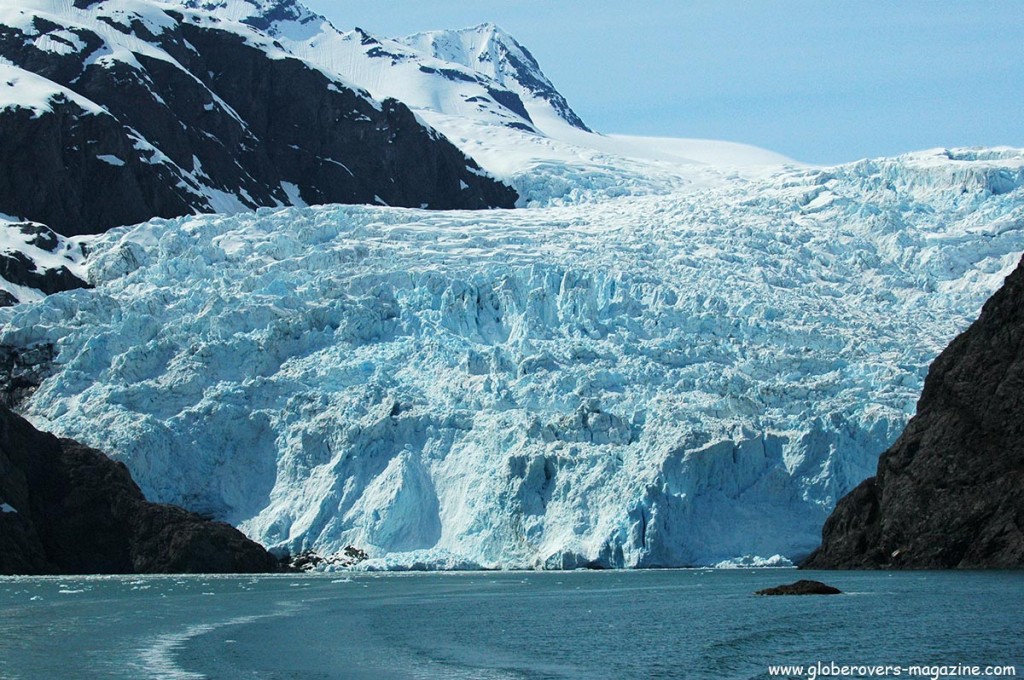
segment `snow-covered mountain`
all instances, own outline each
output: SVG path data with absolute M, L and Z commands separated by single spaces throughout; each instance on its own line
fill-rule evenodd
M 395 98 L 419 112 L 471 119 L 481 123 L 503 125 L 533 133 L 541 133 L 533 117 L 545 120 L 553 118 L 583 131 L 590 131 L 546 76 L 533 56 L 509 34 L 491 23 L 463 30 L 429 32 L 396 39 L 373 35 L 361 29 L 342 31 L 293 0 L 181 0 L 185 6 L 216 12 L 267 32 L 289 51 L 349 80 L 379 99 Z
M 650 139 L 603 135 L 592 132 L 545 75 L 529 50 L 500 28 L 490 23 L 466 29 L 425 32 L 402 38 L 387 38 L 359 29 L 344 32 L 293 0 L 179 0 L 189 6 L 215 11 L 265 31 L 289 51 L 365 89 L 375 97 L 399 99 L 489 171 L 506 180 L 518 175 L 520 181 L 526 180 L 532 166 L 544 177 L 548 163 L 586 165 L 592 174 L 604 175 L 610 184 L 620 180 L 613 168 L 622 169 L 624 158 L 643 160 L 637 171 L 644 176 L 651 174 L 651 160 L 672 162 L 666 175 L 678 179 L 674 166 L 681 162 L 686 164 L 741 165 L 779 164 L 790 160 L 759 148 L 708 140 Z M 536 186 L 531 193 L 537 201 Z
M 0 164 L 19 171 L 5 173 L 0 181 L 0 212 L 45 224 L 65 235 L 99 232 L 112 226 L 199 212 L 235 212 L 259 207 L 339 202 L 383 204 L 446 209 L 511 206 L 517 198 L 398 102 L 376 100 L 341 76 L 291 54 L 270 35 L 228 16 L 158 0 L 108 0 L 72 3 L 62 0 L 20 0 L 0 5 Z
M 822 522 L 837 499 L 865 477 L 910 417 L 928 362 L 974 315 L 1024 250 L 1024 151 L 938 151 L 824 169 L 791 167 L 743 171 L 680 165 L 689 183 L 626 197 L 590 182 L 587 168 L 551 165 L 548 187 L 558 178 L 589 188 L 570 203 L 511 211 L 441 212 L 358 206 L 261 210 L 253 214 L 193 217 L 114 230 L 89 242 L 89 290 L 67 292 L 0 311 L 0 344 L 55 358 L 36 367 L 42 385 L 19 407 L 40 427 L 102 447 L 126 462 L 147 495 L 229 520 L 272 548 L 332 552 L 351 544 L 370 553 L 369 566 L 656 566 L 799 557 L 816 546 Z

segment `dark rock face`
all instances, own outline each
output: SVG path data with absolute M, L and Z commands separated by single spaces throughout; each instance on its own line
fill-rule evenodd
M 0 110 L 0 164 L 18 171 L 0 174 L 0 211 L 48 224 L 64 236 L 100 232 L 110 227 L 141 222 L 154 216 L 172 217 L 198 212 L 202 206 L 200 199 L 178 186 L 183 180 L 174 170 L 161 163 L 151 163 L 134 148 L 121 122 L 109 114 L 92 114 L 74 102 L 57 100 L 51 107 L 53 112 L 36 117 L 22 108 Z M 123 166 L 112 165 L 99 157 L 123 159 Z
M 52 344 L 43 343 L 21 348 L 0 343 L 0 405 L 13 409 L 36 390 L 50 374 L 55 356 L 55 350 Z
M 517 197 L 514 190 L 490 178 L 443 137 L 420 123 L 406 106 L 394 101 L 376 102 L 314 68 L 275 49 L 269 37 L 218 29 L 216 16 L 165 10 L 169 25 L 157 29 L 128 14 L 105 13 L 103 3 L 89 8 L 115 32 L 143 40 L 167 59 L 134 49 L 130 62 L 103 57 L 111 48 L 107 38 L 70 20 L 66 26 L 36 16 L 30 29 L 0 25 L 0 57 L 64 90 L 49 100 L 49 111 L 10 107 L 0 110 L 0 166 L 18 170 L 0 174 L 0 212 L 41 222 L 66 235 L 100 232 L 114 226 L 195 213 L 305 203 L 381 203 L 405 207 L 447 209 L 513 207 Z M 40 50 L 45 38 L 69 46 L 65 51 Z
M 38 431 L 7 408 L 0 406 L 0 574 L 185 573 L 252 573 L 277 571 L 277 560 L 258 545 L 227 524 L 211 522 L 175 506 L 147 503 L 125 466 L 88 447 Z
M 305 572 L 314 571 L 323 566 L 347 568 L 358 564 L 369 558 L 366 552 L 354 546 L 348 545 L 342 551 L 328 555 L 322 555 L 312 550 L 305 551 L 295 556 L 284 555 L 279 560 L 285 570 L 297 572 Z
M 542 73 L 538 63 L 531 53 L 523 46 L 517 42 L 513 41 L 514 46 L 525 56 L 525 62 L 517 57 L 515 53 L 502 43 L 498 43 L 498 49 L 504 61 L 510 68 L 513 77 L 535 96 L 547 100 L 559 115 L 571 125 L 581 130 L 588 132 L 592 131 L 569 105 L 563 96 L 543 77 L 537 77 Z
M 823 544 L 801 566 L 816 569 L 886 568 L 1024 568 L 1024 322 L 1024 260 L 985 305 L 979 319 L 944 350 L 931 366 L 915 416 L 897 442 L 881 456 L 876 477 L 866 480 L 840 502 L 823 528 Z
M 810 580 L 800 580 L 794 583 L 760 590 L 755 593 L 757 595 L 774 596 L 783 595 L 834 595 L 843 593 L 838 589 L 818 581 Z

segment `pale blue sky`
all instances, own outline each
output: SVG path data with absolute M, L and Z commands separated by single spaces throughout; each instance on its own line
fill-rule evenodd
M 359 26 L 371 32 L 395 36 L 438 28 L 457 28 L 494 20 L 530 49 L 553 82 L 587 123 L 600 132 L 725 139 L 762 146 L 808 162 L 833 163 L 941 146 L 1000 145 L 1024 146 L 1024 0 L 860 0 L 849 2 L 818 0 L 735 0 L 619 2 L 600 0 L 455 0 L 374 2 L 342 0 L 309 0 L 305 3 L 343 29 Z

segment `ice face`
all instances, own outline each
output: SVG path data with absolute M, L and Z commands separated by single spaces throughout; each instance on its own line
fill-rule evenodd
M 352 544 L 369 552 L 371 567 L 534 567 L 702 565 L 794 560 L 816 546 L 821 525 L 836 500 L 873 471 L 877 456 L 899 433 L 912 411 L 930 360 L 966 325 L 1024 251 L 1024 155 L 1006 150 L 998 154 L 929 153 L 827 169 L 785 168 L 744 175 L 727 171 L 661 194 L 620 198 L 593 186 L 584 203 L 510 211 L 437 213 L 368 206 L 266 209 L 250 214 L 162 220 L 110 232 L 90 244 L 89 276 L 97 289 L 53 295 L 38 303 L 0 310 L 3 344 L 53 343 L 58 354 L 52 375 L 21 408 L 37 425 L 101 448 L 127 463 L 148 496 L 224 518 L 273 548 L 332 552 Z

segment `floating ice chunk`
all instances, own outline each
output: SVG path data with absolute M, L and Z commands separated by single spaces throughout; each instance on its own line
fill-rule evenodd
M 776 555 L 766 558 L 758 556 L 748 555 L 744 556 L 722 561 L 713 566 L 721 569 L 736 568 L 757 568 L 780 567 L 793 567 L 794 565 L 792 561 L 780 555 Z

